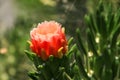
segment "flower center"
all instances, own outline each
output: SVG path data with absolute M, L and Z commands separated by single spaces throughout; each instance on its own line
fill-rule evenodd
M 41 26 L 38 28 L 40 28 L 38 32 L 38 33 L 44 35 L 49 34 L 53 33 L 52 34 L 56 32 L 57 30 L 57 29 L 56 25 L 48 24 L 46 25 Z

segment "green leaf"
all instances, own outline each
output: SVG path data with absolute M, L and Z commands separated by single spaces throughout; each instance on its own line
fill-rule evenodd
M 115 29 L 117 25 L 120 24 L 120 8 L 119 8 L 114 15 L 115 15 L 114 20 L 115 26 L 114 24 Z
M 117 40 L 118 37 L 120 33 L 120 25 L 119 28 L 114 32 L 111 43 L 111 48 L 115 48 L 115 47 Z
M 114 57 L 114 54 L 110 54 L 108 50 L 107 49 L 106 47 L 103 51 L 103 55 L 102 56 L 104 61 L 103 61 L 106 68 L 109 69 L 111 68 L 113 59 L 112 60 L 111 56 Z
M 92 35 L 95 36 L 94 34 L 97 33 L 97 30 L 95 26 L 93 21 L 92 14 L 88 14 L 90 15 L 85 15 L 85 21 L 90 30 Z
M 104 64 L 103 62 L 105 61 L 103 60 L 102 56 L 99 56 L 95 58 L 94 62 L 94 66 L 93 67 L 94 73 L 97 78 L 101 78 L 102 69 Z
M 78 47 L 78 49 L 83 53 L 86 55 L 87 55 L 87 53 L 83 43 L 81 38 L 80 31 L 79 29 L 76 30 L 77 36 L 78 45 L 77 43 Z
M 102 75 L 101 80 L 113 80 L 112 77 L 112 70 L 111 69 L 107 69 L 107 68 L 108 67 L 104 66 L 102 71 Z
M 115 56 L 114 59 L 112 66 L 113 77 L 114 79 L 117 78 L 118 80 L 117 76 L 118 78 L 120 75 L 120 56 Z
M 95 42 L 95 38 L 91 38 L 93 37 L 88 29 L 87 33 L 88 41 L 89 49 L 93 52 L 95 56 L 98 56 L 98 54 L 96 50 L 97 50 Z
M 108 34 L 107 31 L 106 21 L 105 18 L 106 17 L 105 14 L 104 8 L 105 8 L 102 2 L 100 2 L 100 5 L 99 3 L 98 8 L 95 15 L 96 22 L 98 29 L 99 33 L 103 36 L 102 37 L 106 38 Z
M 32 80 L 45 80 L 43 76 L 41 76 L 43 75 L 36 72 L 29 72 L 28 75 Z
M 115 16 L 113 12 L 112 11 L 112 5 L 109 5 L 108 11 L 109 10 L 107 13 L 107 22 L 108 34 L 110 35 L 111 34 L 114 27 L 115 21 L 114 23 Z
M 82 78 L 81 79 L 81 74 L 80 74 L 78 65 L 75 65 L 74 68 L 74 75 L 73 79 L 76 80 L 81 80 Z
M 68 56 L 70 56 L 72 53 L 76 51 L 77 47 L 77 45 L 75 43 L 68 52 L 67 55 Z
M 55 77 L 59 74 L 58 71 L 60 63 L 59 59 L 58 59 L 54 57 L 53 58 L 52 62 L 51 60 L 48 60 L 46 63 L 46 64 L 48 67 L 53 77 L 54 76 Z
M 85 72 L 85 67 L 84 66 L 81 58 L 80 55 L 79 56 L 76 52 L 75 57 L 77 66 L 78 65 L 81 76 L 85 79 L 90 80 L 90 78 L 88 76 L 86 70 Z
M 45 80 L 50 80 L 53 76 L 53 75 L 49 67 L 49 65 L 45 65 L 47 64 L 43 65 L 43 69 L 42 67 L 41 70 L 40 70 L 43 75 L 45 78 Z
M 73 41 L 73 37 L 71 37 L 68 41 L 68 47 L 70 47 Z
M 35 55 L 34 53 L 29 51 L 25 50 L 25 52 L 28 57 L 32 62 Z

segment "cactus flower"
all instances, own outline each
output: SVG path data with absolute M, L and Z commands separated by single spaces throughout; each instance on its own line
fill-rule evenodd
M 31 40 L 30 42 L 30 46 L 31 50 L 35 53 L 43 60 L 47 60 L 51 55 L 55 57 L 60 58 L 66 53 L 67 49 L 67 42 L 66 37 L 64 32 L 64 28 L 61 28 L 61 25 L 58 23 L 54 21 L 45 21 L 43 22 L 38 24 L 37 27 L 32 29 L 30 33 Z

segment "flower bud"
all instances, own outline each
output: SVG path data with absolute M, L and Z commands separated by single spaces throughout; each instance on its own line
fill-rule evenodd
M 51 55 L 55 57 L 61 58 L 63 54 L 64 55 L 66 53 L 67 49 L 67 42 L 64 31 L 62 29 L 60 24 L 54 21 L 44 21 L 46 22 L 39 23 L 37 27 L 38 28 L 33 28 L 30 33 L 31 40 L 30 43 L 30 47 L 32 51 L 38 55 L 41 59 L 46 60 L 50 57 L 48 56 L 52 56 Z

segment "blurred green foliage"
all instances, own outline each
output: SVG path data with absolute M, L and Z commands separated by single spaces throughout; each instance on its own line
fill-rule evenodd
M 119 80 L 120 78 L 120 44 L 119 46 L 120 38 L 120 18 L 120 8 L 118 7 L 115 8 L 118 10 L 115 10 L 114 4 L 110 2 L 102 1 L 102 0 L 98 2 L 96 7 L 93 12 L 88 12 L 90 13 L 86 14 L 85 19 L 87 27 L 86 30 L 87 35 L 87 39 L 83 41 L 83 39 L 80 35 L 80 31 L 81 30 L 77 29 L 77 38 L 79 39 L 75 40 L 79 43 L 77 43 L 79 51 L 80 51 L 78 55 L 82 55 L 82 58 L 81 56 L 77 56 L 77 61 L 84 67 L 79 66 L 82 71 L 79 73 L 82 73 L 83 77 L 83 79 L 86 78 L 86 73 L 91 79 L 92 80 Z M 81 59 L 81 63 L 80 61 Z
M 54 6 L 45 5 L 39 0 L 28 0 L 30 1 L 24 0 L 15 0 L 16 5 L 17 9 L 17 20 L 16 18 L 15 23 L 13 27 L 14 28 L 9 29 L 0 40 L 0 73 L 0 80 L 29 80 L 30 78 L 28 76 L 27 72 L 32 69 L 34 69 L 34 67 L 28 59 L 24 53 L 24 50 L 28 48 L 29 46 L 27 42 L 29 39 L 29 34 L 32 27 L 33 29 L 33 25 L 45 20 L 51 20 L 56 19 L 56 11 Z
M 67 34 L 72 35 L 73 37 L 76 27 L 80 27 L 82 29 L 82 33 L 83 35 L 85 34 L 84 32 L 86 28 L 85 27 L 84 20 L 83 22 L 84 14 L 87 13 L 90 9 L 90 11 L 94 11 L 95 6 L 92 6 L 99 0 L 88 0 L 90 1 L 84 0 L 54 0 L 54 1 L 56 4 L 52 6 L 48 5 L 46 5 L 40 0 L 14 0 L 17 6 L 17 20 L 16 18 L 14 27 L 9 30 L 5 33 L 5 36 L 0 39 L 0 76 L 0 80 L 29 80 L 27 73 L 29 70 L 34 69 L 34 67 L 28 59 L 24 53 L 24 50 L 30 45 L 27 45 L 27 40 L 29 40 L 29 33 L 34 24 L 36 24 L 45 20 L 55 20 L 64 24 L 63 25 L 64 27 L 65 25 Z M 116 10 L 120 5 L 120 4 L 119 0 L 106 0 L 108 1 L 112 1 L 114 5 Z M 49 0 L 44 0 L 44 2 L 47 1 Z M 3 54 L 2 52 L 3 49 Z

